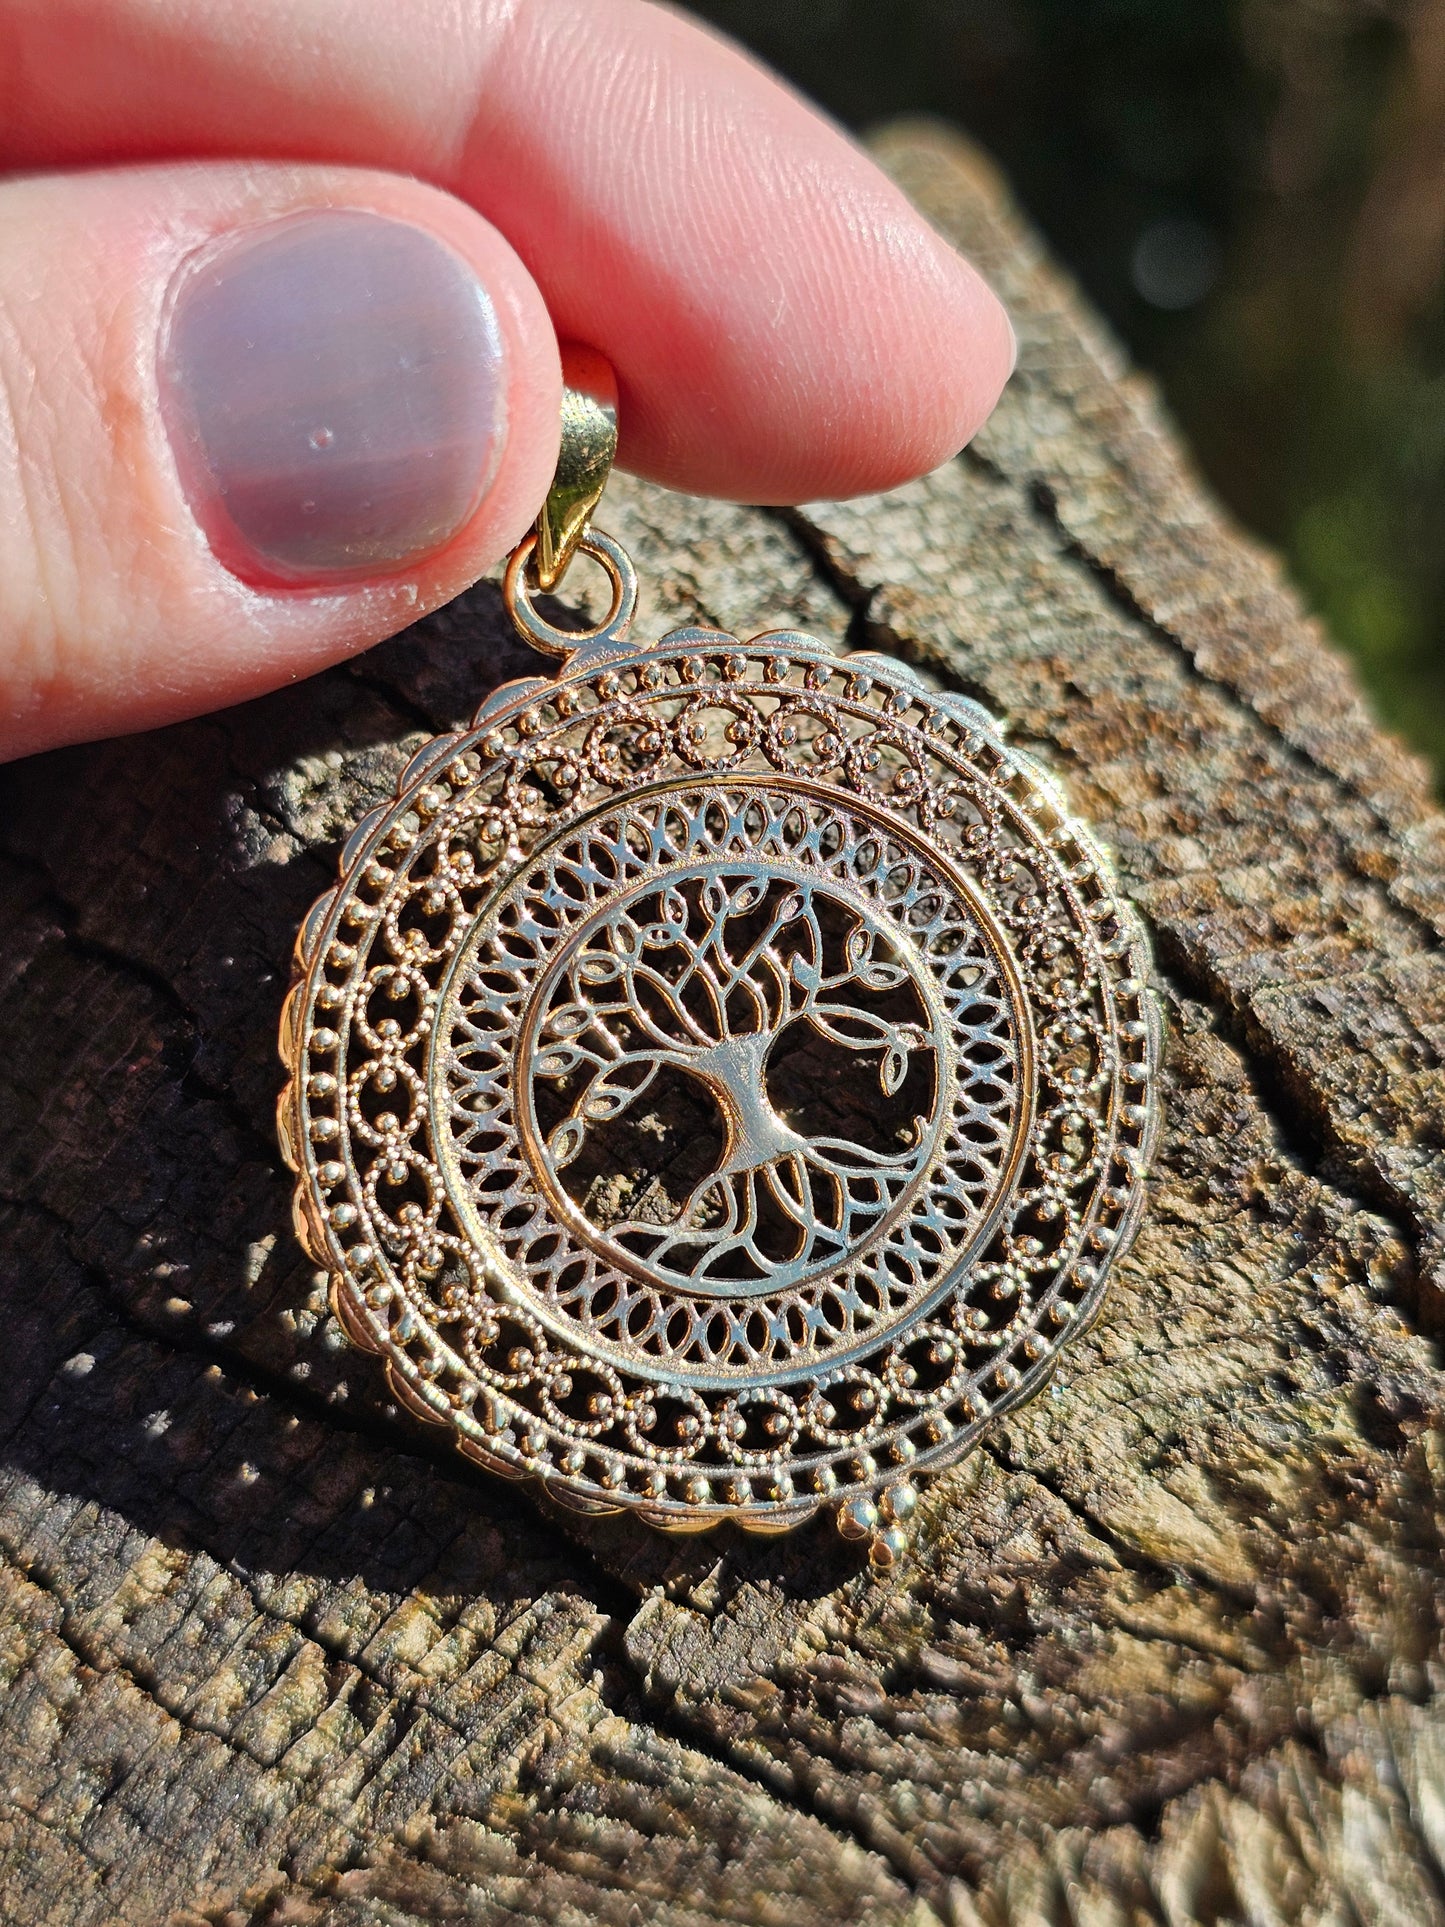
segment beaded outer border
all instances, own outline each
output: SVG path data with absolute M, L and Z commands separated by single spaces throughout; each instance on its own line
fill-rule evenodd
M 681 629 L 648 646 L 614 641 L 577 651 L 556 679 L 528 678 L 498 688 L 466 729 L 428 742 L 401 774 L 394 798 L 360 822 L 341 853 L 339 884 L 317 901 L 301 929 L 280 1040 L 289 1079 L 277 1108 L 281 1149 L 297 1177 L 293 1214 L 303 1247 L 329 1273 L 333 1310 L 354 1344 L 383 1356 L 395 1397 L 420 1417 L 449 1426 L 461 1452 L 500 1476 L 537 1480 L 551 1499 L 584 1512 L 633 1511 L 652 1527 L 697 1532 L 729 1518 L 751 1532 L 787 1531 L 828 1506 L 846 1537 L 870 1538 L 875 1565 L 888 1566 L 901 1552 L 918 1478 L 958 1461 L 994 1419 L 1039 1391 L 1067 1342 L 1097 1316 L 1109 1272 L 1137 1232 L 1158 1121 L 1159 1012 L 1148 986 L 1148 942 L 1091 836 L 1069 817 L 1057 784 L 972 700 L 931 690 L 904 664 L 864 651 L 844 656 L 797 632 L 773 632 L 744 643 L 716 631 Z M 740 776 L 824 788 L 937 844 L 988 896 L 1032 984 L 1044 1101 L 1012 1200 L 1019 1208 L 948 1296 L 904 1330 L 888 1329 L 870 1383 L 821 1359 L 798 1414 L 753 1385 L 703 1411 L 683 1384 L 660 1423 L 658 1396 L 537 1323 L 509 1288 L 504 1253 L 476 1249 L 447 1219 L 446 1187 L 425 1184 L 426 1203 L 389 1218 L 377 1182 L 411 1164 L 430 1127 L 431 1102 L 416 1069 L 438 998 L 426 965 L 444 967 L 492 892 L 561 821 L 650 784 Z M 408 1046 L 352 1052 L 356 1016 L 378 984 L 406 974 L 418 1007 Z M 409 1087 L 409 1115 L 378 1135 L 360 1093 L 379 1076 Z M 397 911 L 410 891 L 448 895 L 451 929 L 435 941 Z

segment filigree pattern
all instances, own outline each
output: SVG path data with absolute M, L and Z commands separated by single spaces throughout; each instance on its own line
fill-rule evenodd
M 1133 1235 L 1154 1125 L 1155 1028 L 1140 930 L 1052 787 L 973 705 L 926 692 L 901 667 L 780 634 L 752 643 L 687 631 L 656 645 L 573 660 L 559 680 L 498 692 L 472 730 L 430 745 L 344 853 L 342 881 L 308 919 L 283 1042 L 294 1075 L 280 1114 L 304 1238 L 333 1275 L 333 1303 L 353 1338 L 385 1353 L 399 1396 L 453 1428 L 464 1451 L 581 1507 L 633 1506 L 664 1526 L 730 1516 L 769 1529 L 959 1455 L 992 1417 L 1032 1391 L 1098 1303 L 1108 1269 Z

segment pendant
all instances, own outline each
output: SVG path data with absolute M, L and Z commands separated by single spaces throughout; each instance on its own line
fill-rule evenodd
M 314 906 L 300 934 L 280 1045 L 290 1077 L 278 1111 L 302 1244 L 330 1276 L 334 1312 L 355 1344 L 382 1355 L 394 1394 L 480 1464 L 585 1512 L 631 1510 L 655 1528 L 787 1531 L 826 1508 L 884 1571 L 903 1553 L 920 1480 L 960 1459 L 999 1415 L 1034 1395 L 1099 1307 L 1109 1271 L 1136 1232 L 1155 1127 L 1159 1031 L 1143 930 L 1054 784 L 974 701 L 930 689 L 903 663 L 778 630 L 747 641 L 693 627 L 641 644 L 630 637 L 638 586 L 626 553 L 588 525 L 616 444 L 609 369 L 580 354 L 569 362 L 562 468 L 542 518 L 508 563 L 504 597 L 520 632 L 561 667 L 496 690 L 466 730 L 431 741 L 344 847 L 338 885 Z M 613 598 L 606 620 L 581 635 L 552 627 L 534 605 L 534 586 L 555 586 L 579 546 L 608 572 Z

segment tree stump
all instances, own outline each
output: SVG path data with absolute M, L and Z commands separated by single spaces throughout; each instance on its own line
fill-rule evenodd
M 1420 768 L 1374 729 L 1346 672 L 1278 574 L 1202 494 L 1154 400 L 1044 256 L 979 158 L 948 134 L 914 126 L 882 137 L 885 163 L 996 281 L 1020 326 L 1022 365 L 996 419 L 957 462 L 884 498 L 778 515 L 680 499 L 620 478 L 601 519 L 636 555 L 652 632 L 694 619 L 747 634 L 784 623 L 899 653 L 1003 714 L 1107 841 L 1154 934 L 1168 1022 L 1165 1130 L 1150 1214 L 1097 1327 L 1070 1352 L 1051 1390 L 926 1495 L 915 1555 L 882 1583 L 821 1528 L 780 1541 L 660 1540 L 631 1525 L 545 1516 L 388 1403 L 376 1362 L 346 1350 L 288 1230 L 289 1183 L 272 1140 L 275 1022 L 295 923 L 332 876 L 338 843 L 429 733 L 462 721 L 488 686 L 529 666 L 489 584 L 351 666 L 220 717 L 32 761 L 3 778 L 5 1371 L 0 1489 L 0 1914 L 25 1923 L 701 1923 L 1330 1927 L 1445 1922 L 1445 1675 L 1441 1674 L 1442 1378 L 1430 1338 L 1444 1310 L 1445 831 Z

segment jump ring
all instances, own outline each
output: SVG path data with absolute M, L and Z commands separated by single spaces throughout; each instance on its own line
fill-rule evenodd
M 565 659 L 584 646 L 621 642 L 628 635 L 635 613 L 638 593 L 637 576 L 630 558 L 617 542 L 599 530 L 589 530 L 577 547 L 598 562 L 609 578 L 612 593 L 609 610 L 603 621 L 594 627 L 576 631 L 560 629 L 544 620 L 535 608 L 526 572 L 538 541 L 535 533 L 529 533 L 511 554 L 503 581 L 503 602 L 515 626 L 525 640 L 544 653 Z

